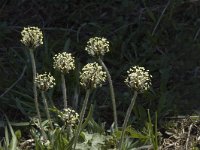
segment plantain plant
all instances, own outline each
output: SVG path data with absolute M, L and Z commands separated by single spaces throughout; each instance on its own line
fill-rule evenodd
M 69 73 L 70 70 L 74 70 L 75 68 L 75 62 L 74 57 L 70 54 L 72 53 L 68 53 L 64 52 L 63 53 L 59 53 L 57 54 L 53 57 L 54 61 L 53 67 L 61 73 L 62 90 L 63 96 L 64 108 L 66 109 L 68 105 L 67 98 L 67 92 L 66 85 L 65 74 Z
M 111 76 L 108 69 L 103 61 L 103 57 L 106 53 L 110 51 L 109 46 L 109 42 L 106 38 L 102 37 L 92 37 L 94 38 L 90 38 L 85 49 L 88 53 L 90 55 L 94 57 L 101 65 L 105 71 L 107 75 L 107 77 L 109 84 L 111 97 L 113 110 L 114 124 L 116 130 L 118 130 L 118 126 L 117 115 L 116 105 L 115 94 L 113 84 L 111 77 Z
M 25 27 L 22 31 L 21 33 L 22 37 L 21 41 L 29 51 L 30 55 L 31 62 L 32 66 L 33 82 L 33 90 L 35 106 L 37 114 L 38 120 L 39 118 L 39 123 L 44 139 L 48 139 L 47 138 L 42 125 L 42 121 L 40 112 L 39 107 L 38 98 L 38 94 L 36 85 L 35 81 L 37 69 L 36 71 L 36 65 L 34 55 L 34 50 L 38 47 L 43 44 L 43 34 L 39 27 Z
M 136 100 L 138 93 L 142 93 L 149 89 L 151 85 L 151 77 L 152 77 L 147 69 L 146 71 L 144 67 L 134 66 L 135 67 L 131 67 L 128 71 L 127 70 L 128 76 L 125 80 L 125 82 L 133 91 L 134 89 L 134 94 L 131 100 L 131 102 L 126 113 L 126 115 L 123 124 L 122 128 L 122 132 L 119 145 L 119 149 L 122 150 L 123 150 L 123 144 L 125 133 L 127 126 L 129 118 Z
M 87 107 L 87 102 L 88 104 L 89 97 L 91 90 L 98 87 L 98 86 L 102 86 L 102 83 L 105 82 L 106 76 L 106 72 L 103 71 L 102 67 L 98 65 L 99 64 L 95 62 L 93 63 L 89 63 L 83 67 L 82 72 L 80 74 L 80 84 L 85 88 L 86 92 L 85 98 L 83 102 L 83 104 L 80 115 L 80 120 L 78 125 L 76 131 L 74 139 L 74 143 L 73 149 L 75 150 L 78 138 L 81 131 L 81 128 L 84 117 L 85 112 Z

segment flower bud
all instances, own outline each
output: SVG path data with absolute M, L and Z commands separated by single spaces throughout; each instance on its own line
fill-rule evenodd
M 27 27 L 27 28 L 25 27 L 22 31 L 21 33 L 22 37 L 22 39 L 20 41 L 28 48 L 34 49 L 43 44 L 43 34 L 40 29 L 41 28 L 35 27 Z
M 59 53 L 57 54 L 53 57 L 54 61 L 53 67 L 55 67 L 53 68 L 63 73 L 67 73 L 71 70 L 74 70 L 75 68 L 75 62 L 74 57 L 71 56 L 71 53 L 70 53 L 62 52 L 64 53 Z
M 135 67 L 131 67 L 128 71 L 127 70 L 128 76 L 125 80 L 125 82 L 130 88 L 135 90 L 141 93 L 142 93 L 150 88 L 151 84 L 151 80 L 152 76 L 149 74 L 149 70 L 145 70 L 145 68 L 144 67 L 134 66 Z
M 55 78 L 52 76 L 51 76 L 50 72 L 48 75 L 46 72 L 43 74 L 37 74 L 35 80 L 37 87 L 42 91 L 47 91 L 49 89 L 54 87 L 55 83 Z
M 106 72 L 103 71 L 102 66 L 99 66 L 98 63 L 94 62 L 95 63 L 89 63 L 83 67 L 82 71 L 80 75 L 80 84 L 87 89 L 95 88 L 99 86 L 101 87 L 103 82 L 105 82 L 107 75 L 106 77 Z
M 106 38 L 100 37 L 93 37 L 95 38 L 90 38 L 85 49 L 88 53 L 88 54 L 93 56 L 96 57 L 104 56 L 105 53 L 109 52 L 109 42 Z
M 77 123 L 79 119 L 79 115 L 75 110 L 68 108 L 67 108 L 63 110 L 58 116 L 61 120 L 65 122 L 66 125 L 70 125 L 73 126 Z

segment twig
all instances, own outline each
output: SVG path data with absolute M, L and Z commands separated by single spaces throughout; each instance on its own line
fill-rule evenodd
M 144 150 L 148 149 L 152 149 L 153 147 L 153 145 L 147 145 L 139 147 L 138 147 L 133 150 L 141 150 L 146 149 Z
M 2 94 L 1 93 L 0 99 L 2 97 L 12 89 L 23 77 L 26 70 L 27 66 L 24 66 L 23 70 L 20 76 L 8 89 Z
M 173 144 L 169 144 L 169 145 L 165 147 L 165 149 L 170 147 L 175 146 L 175 143 L 171 143 Z
M 22 149 L 32 144 L 33 142 L 34 144 L 34 139 L 29 139 L 25 141 L 20 144 L 20 148 Z
M 188 117 L 188 116 L 175 116 L 171 117 L 165 117 L 165 119 L 184 119 Z M 196 119 L 200 118 L 199 116 L 189 116 L 190 120 L 191 119 Z
M 188 132 L 188 134 L 186 142 L 186 150 L 188 150 L 188 145 L 190 136 L 191 130 L 193 126 L 193 125 L 192 123 L 189 127 Z

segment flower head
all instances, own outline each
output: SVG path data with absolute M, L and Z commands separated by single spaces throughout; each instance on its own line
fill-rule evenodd
M 43 44 L 43 34 L 41 30 L 39 29 L 41 28 L 35 27 L 27 27 L 27 28 L 25 27 L 22 31 L 21 33 L 22 37 L 22 39 L 20 40 L 26 47 L 30 48 L 34 48 L 34 49 Z
M 60 53 L 56 54 L 53 58 L 54 59 L 54 63 L 53 65 L 54 69 L 56 69 L 63 73 L 67 73 L 71 70 L 74 70 L 75 68 L 75 62 L 74 57 L 71 56 L 71 53 L 62 52 L 64 53 Z
M 38 88 L 43 91 L 47 91 L 49 89 L 54 87 L 55 83 L 55 78 L 52 76 L 51 76 L 50 72 L 48 75 L 46 72 L 43 74 L 37 74 L 35 80 L 36 83 Z
M 98 63 L 94 62 L 95 63 L 89 63 L 83 67 L 82 71 L 80 75 L 80 84 L 87 89 L 94 88 L 96 88 L 98 86 L 102 86 L 102 83 L 105 82 L 107 75 L 106 77 L 106 72 L 103 71 L 102 66 L 99 66 Z
M 79 115 L 75 110 L 68 108 L 65 109 L 57 116 L 67 124 L 65 125 L 69 125 L 73 126 L 77 123 L 79 119 Z
M 106 38 L 100 37 L 93 37 L 95 38 L 90 38 L 85 49 L 88 53 L 90 55 L 97 57 L 103 56 L 105 53 L 109 52 L 109 42 Z
M 131 88 L 141 93 L 149 89 L 151 85 L 151 80 L 152 76 L 149 74 L 149 70 L 145 70 L 145 68 L 144 67 L 134 66 L 135 67 L 131 67 L 128 71 L 127 70 L 128 76 L 125 80 L 125 83 Z

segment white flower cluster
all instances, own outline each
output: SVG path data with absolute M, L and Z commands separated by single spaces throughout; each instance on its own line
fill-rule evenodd
M 59 53 L 57 54 L 53 57 L 54 61 L 53 67 L 55 68 L 53 69 L 56 69 L 63 73 L 67 73 L 71 70 L 74 70 L 75 68 L 75 62 L 74 57 L 72 57 L 71 53 L 62 52 L 64 53 Z
M 106 53 L 109 52 L 109 42 L 106 38 L 100 37 L 93 37 L 95 38 L 90 38 L 85 49 L 88 53 L 90 55 L 97 57 L 102 56 Z
M 62 120 L 67 124 L 65 125 L 69 125 L 73 126 L 77 123 L 79 119 L 79 115 L 75 110 L 68 108 L 67 108 L 62 111 L 64 112 L 62 112 L 57 116 L 61 118 L 61 120 Z
M 48 75 L 46 72 L 43 74 L 37 74 L 35 80 L 36 83 L 38 88 L 43 91 L 47 91 L 49 89 L 54 87 L 55 83 L 55 78 L 49 73 Z
M 134 66 L 135 67 L 131 67 L 128 71 L 127 70 L 128 76 L 125 80 L 125 83 L 131 88 L 141 93 L 149 89 L 151 85 L 151 80 L 152 76 L 149 74 L 149 70 L 145 70 L 145 68 L 144 67 Z
M 96 88 L 98 86 L 102 86 L 102 83 L 105 82 L 107 75 L 106 77 L 106 72 L 103 71 L 102 66 L 99 66 L 98 63 L 94 62 L 95 63 L 89 63 L 83 67 L 82 71 L 80 75 L 80 84 L 86 88 L 87 89 Z
M 43 34 L 41 30 L 39 29 L 41 28 L 35 27 L 27 27 L 27 28 L 25 27 L 22 31 L 21 33 L 22 37 L 21 41 L 26 47 L 31 48 L 36 48 L 41 45 L 43 44 Z

